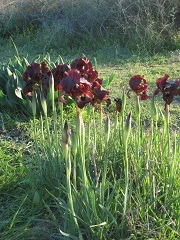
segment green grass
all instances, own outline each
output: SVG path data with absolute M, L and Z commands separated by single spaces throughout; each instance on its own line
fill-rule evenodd
M 179 173 L 178 162 L 179 150 L 179 133 L 173 132 L 169 133 L 168 123 L 166 119 L 160 128 L 154 115 L 150 117 L 151 121 L 149 126 L 144 125 L 144 122 L 138 120 L 142 113 L 133 112 L 132 127 L 125 113 L 128 107 L 123 106 L 122 112 L 117 119 L 113 112 L 108 119 L 106 113 L 98 114 L 98 118 L 94 118 L 92 109 L 88 110 L 90 118 L 86 119 L 85 130 L 81 115 L 77 114 L 77 118 L 69 124 L 69 132 L 73 126 L 74 131 L 67 137 L 68 125 L 62 126 L 60 121 L 54 113 L 52 122 L 49 118 L 34 123 L 34 135 L 36 150 L 35 162 L 37 161 L 39 168 L 39 188 L 42 190 L 45 186 L 46 192 L 56 201 L 50 204 L 46 201 L 46 207 L 50 214 L 52 221 L 57 225 L 51 235 L 64 240 L 66 235 L 70 239 L 144 239 L 148 238 L 163 239 L 176 239 L 179 235 L 179 205 L 177 201 L 178 197 L 179 181 L 177 181 Z M 125 101 L 125 94 L 123 98 Z
M 180 74 L 180 54 L 179 50 L 178 50 L 166 56 L 158 55 L 151 57 L 146 57 L 142 58 L 138 55 L 134 55 L 130 60 L 123 61 L 119 58 L 116 64 L 111 63 L 111 67 L 109 69 L 109 62 L 108 65 L 105 64 L 100 67 L 100 75 L 105 78 L 113 72 L 115 75 L 115 79 L 108 88 L 112 97 L 121 97 L 121 93 L 122 87 L 128 88 L 128 82 L 131 76 L 138 74 L 144 75 L 149 84 L 149 88 L 148 93 L 152 97 L 153 92 L 156 88 L 156 81 L 158 77 L 164 76 L 165 73 L 169 74 L 171 80 L 179 78 Z M 172 119 L 173 125 L 179 129 L 180 123 L 179 114 L 179 110 L 180 98 L 178 96 L 171 105 Z M 131 98 L 128 103 L 129 105 L 128 109 L 134 108 L 135 102 L 135 97 L 133 93 L 131 93 Z M 147 102 L 141 103 L 145 106 L 143 109 L 143 114 L 146 118 L 149 114 L 149 110 L 147 107 Z M 162 97 L 160 94 L 157 98 L 157 103 L 161 110 L 163 110 L 164 106 L 162 103 Z
M 118 142 L 118 137 L 113 137 L 113 127 L 108 150 L 104 155 L 102 160 L 98 152 L 101 147 L 97 145 L 96 158 L 99 176 L 103 173 L 105 159 L 109 159 L 105 191 L 105 208 L 93 205 L 88 208 L 84 201 L 92 200 L 91 204 L 96 204 L 95 198 L 102 206 L 103 198 L 99 198 L 98 192 L 94 195 L 94 187 L 90 186 L 89 195 L 85 192 L 79 192 L 72 186 L 72 191 L 74 204 L 74 209 L 80 218 L 86 217 L 80 224 L 82 232 L 88 229 L 89 238 L 83 238 L 92 240 L 109 239 L 132 239 L 136 240 L 153 239 L 164 239 L 175 240 L 179 238 L 180 223 L 179 200 L 179 172 L 178 168 L 179 144 L 180 109 L 179 108 L 180 98 L 176 97 L 171 106 L 171 120 L 170 125 L 172 146 L 170 151 L 174 151 L 175 145 L 174 141 L 175 131 L 177 132 L 174 178 L 170 175 L 172 170 L 173 158 L 172 154 L 166 156 L 164 151 L 168 147 L 160 148 L 164 140 L 159 131 L 155 132 L 153 140 L 159 144 L 152 144 L 149 131 L 151 122 L 150 117 L 150 100 L 141 103 L 141 116 L 143 127 L 143 139 L 142 152 L 139 158 L 142 165 L 138 165 L 137 161 L 139 152 L 137 142 L 137 138 L 135 110 L 135 97 L 132 92 L 131 99 L 127 99 L 127 106 L 124 113 L 132 112 L 132 131 L 129 140 L 128 154 L 130 163 L 131 181 L 129 186 L 131 199 L 128 203 L 127 212 L 124 226 L 121 223 L 123 208 L 124 175 L 123 170 L 123 157 L 124 152 L 119 150 L 122 146 Z M 51 174 L 43 177 L 49 176 L 50 182 L 46 182 L 42 185 L 41 173 L 38 160 L 35 156 L 35 150 L 32 123 L 19 112 L 12 113 L 2 108 L 0 119 L 0 219 L 0 239 L 5 240 L 40 239 L 72 239 L 68 237 L 62 237 L 58 229 L 67 230 L 70 223 L 66 220 L 66 216 L 73 219 L 68 211 L 63 215 L 66 210 L 66 181 L 64 173 L 61 177 L 63 186 L 53 177 L 55 173 L 50 171 Z M 112 97 L 122 97 L 122 87 L 128 88 L 128 79 L 135 74 L 143 74 L 150 84 L 149 95 L 155 88 L 155 80 L 166 73 L 170 74 L 170 79 L 178 78 L 180 74 L 180 55 L 179 50 L 169 53 L 152 56 L 142 56 L 121 49 L 121 47 L 109 47 L 107 52 L 104 47 L 95 52 L 91 51 L 86 55 L 92 60 L 96 57 L 98 64 L 98 70 L 100 78 L 105 78 L 113 72 L 115 76 L 114 80 L 108 88 Z M 37 119 L 37 135 L 40 149 L 48 156 L 54 161 L 53 154 L 48 147 L 49 140 L 42 141 L 39 123 Z M 9 57 L 13 58 L 13 47 L 8 54 L 4 51 L 1 61 L 6 62 Z M 110 108 L 111 128 L 115 119 L 115 107 L 113 104 Z M 157 107 L 163 111 L 164 104 L 159 94 L 157 98 Z M 87 175 L 92 177 L 94 173 L 91 168 L 94 163 L 90 162 L 87 168 Z M 69 60 L 81 54 L 69 52 L 64 59 Z M 74 110 L 68 117 L 72 126 L 76 115 Z M 163 127 L 163 119 L 159 111 L 158 127 Z M 85 122 L 88 122 L 88 113 L 84 110 L 83 115 Z M 26 55 L 25 50 L 18 47 L 19 54 Z M 91 208 L 96 208 L 93 216 L 88 216 Z M 28 59 L 32 60 L 39 52 L 35 51 Z M 59 53 L 52 51 L 51 55 L 54 60 Z M 144 165 L 144 163 L 152 167 L 149 173 Z M 92 225 L 89 229 L 83 221 Z M 51 131 L 55 127 L 49 122 Z M 40 153 L 40 159 L 44 160 L 44 155 Z M 77 173 L 77 178 L 81 178 L 81 172 Z M 76 235 L 69 227 L 69 233 Z M 60 132 L 62 127 L 57 123 L 57 127 L 60 127 Z M 127 231 L 120 232 L 125 227 Z M 111 197 L 113 204 L 109 204 Z M 104 216 L 108 223 L 104 223 Z M 59 189 L 54 189 L 55 184 Z M 120 238 L 123 233 L 125 238 Z M 115 192 L 110 196 L 114 188 Z M 53 149 L 57 149 L 53 144 Z M 82 196 L 87 196 L 84 200 Z M 55 135 L 50 136 L 54 139 Z M 97 113 L 97 121 L 99 116 Z M 142 183 L 142 187 L 138 183 Z
M 45 207 L 35 202 L 34 198 L 36 189 L 31 178 L 31 170 L 36 164 L 31 160 L 34 153 L 33 146 L 33 140 L 31 137 L 31 133 L 29 120 L 25 118 L 19 113 L 12 113 L 5 110 L 1 110 L 1 127 L 0 132 L 1 136 L 0 141 L 0 166 L 1 164 L 0 173 L 0 238 L 4 240 L 41 239 L 51 239 L 41 232 L 46 226 L 46 221 L 49 217 Z M 46 193 L 43 198 L 46 199 Z M 49 229 L 53 228 L 50 225 Z

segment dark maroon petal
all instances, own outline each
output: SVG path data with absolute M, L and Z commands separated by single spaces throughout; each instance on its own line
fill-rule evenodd
M 91 104 L 94 108 L 96 102 L 98 101 L 94 98 L 92 98 L 91 103 Z
M 62 86 L 61 86 L 60 82 L 54 82 L 54 89 L 59 91 L 62 90 Z
M 116 110 L 117 112 L 121 112 L 122 108 L 122 100 L 119 98 L 115 98 L 114 100 L 116 103 Z
M 41 83 L 43 87 L 49 87 L 49 83 L 52 76 L 52 72 L 51 71 L 48 67 L 45 62 L 41 62 L 41 74 L 40 72 Z
M 163 95 L 163 100 L 167 103 L 165 104 L 170 105 L 172 103 L 174 96 L 180 95 L 180 79 L 174 79 L 176 80 L 172 82 L 168 81 L 167 80 L 169 76 L 168 74 L 165 74 L 164 77 L 160 78 L 157 79 L 156 83 L 158 87 L 157 92 L 161 91 Z
M 111 100 L 112 99 L 108 98 L 106 100 L 106 105 L 108 108 L 111 104 Z
M 92 92 L 93 92 L 95 98 L 98 102 L 102 102 L 102 101 L 107 99 L 109 95 L 109 92 L 100 85 L 101 86 L 95 87 L 94 87 Z
M 145 80 L 143 75 L 134 75 L 134 77 L 133 75 L 129 81 L 129 85 L 132 90 L 138 95 L 143 92 L 147 91 L 148 87 L 147 81 Z
M 62 88 L 60 83 L 63 77 L 65 77 L 64 74 L 65 73 L 61 71 L 61 65 L 58 65 L 56 68 L 52 69 L 52 73 L 54 78 L 54 86 L 55 90 L 60 90 Z
M 97 78 L 96 81 L 97 82 L 101 85 L 102 85 L 103 81 L 102 79 Z
M 27 82 L 29 78 L 29 75 L 27 70 L 23 73 L 22 77 L 25 82 Z
M 79 86 L 76 87 L 79 89 L 80 93 L 85 93 L 91 89 L 91 85 L 86 79 L 82 78 L 80 78 L 80 82 Z
M 92 89 L 95 88 L 100 88 L 101 84 L 97 81 L 94 81 L 92 84 Z
M 174 95 L 167 92 L 163 92 L 163 99 L 166 103 L 166 104 L 170 105 L 172 103 L 174 96 Z
M 173 95 L 176 96 L 180 95 L 180 79 L 176 79 L 175 81 L 170 83 L 171 85 L 171 86 L 170 90 Z
M 81 96 L 85 94 L 91 90 L 91 85 L 86 79 L 82 78 L 80 78 L 80 83 L 75 85 L 72 89 L 70 93 L 71 96 L 73 97 L 77 96 Z
M 41 62 L 41 71 L 43 75 L 51 76 L 49 75 L 51 75 L 51 71 L 50 70 L 45 62 Z
M 51 71 L 48 67 L 45 62 L 41 62 L 40 64 L 33 62 L 27 67 L 27 69 L 23 74 L 22 76 L 23 80 L 27 83 L 24 89 L 24 91 L 26 95 L 30 95 L 30 91 L 31 93 L 33 88 L 33 90 L 38 89 L 44 89 L 48 87 L 49 87 L 49 83 L 51 79 L 52 75 Z
M 88 81 L 92 83 L 93 82 L 97 80 L 98 78 L 98 72 L 95 70 L 92 69 L 88 71 L 87 72 L 84 76 Z
M 72 69 L 74 70 L 71 70 L 67 72 L 67 76 L 61 80 L 61 84 L 62 88 L 66 93 L 70 94 L 73 89 L 76 85 L 80 83 L 81 74 L 80 74 L 78 70 Z
M 85 74 L 88 70 L 92 69 L 92 64 L 89 60 L 89 59 L 85 57 L 83 58 L 78 58 L 74 60 L 71 64 L 71 69 L 75 69 L 79 70 L 81 74 Z
M 106 89 L 105 90 L 99 82 L 99 79 L 98 79 L 92 83 L 92 91 L 94 95 L 94 98 L 99 102 L 100 102 L 108 98 L 109 94 L 109 93 Z
M 28 80 L 29 82 L 29 79 L 32 81 L 37 83 L 40 82 L 41 77 L 39 76 L 41 75 L 40 68 L 40 64 L 34 62 L 32 63 L 28 66 L 26 71 L 23 74 L 23 80 L 27 82 Z
M 27 96 L 32 96 L 33 86 L 33 85 L 32 81 L 29 81 L 25 86 L 23 89 L 24 94 Z
M 66 77 L 64 74 L 64 73 L 69 71 L 70 70 L 69 67 L 65 64 L 59 64 L 61 65 L 57 65 L 56 68 L 52 69 L 52 73 L 55 80 L 60 80 L 65 77 Z
M 143 100 L 147 100 L 149 98 L 149 94 L 148 96 L 147 92 L 143 92 L 140 96 L 140 99 Z
M 76 100 L 77 105 L 81 110 L 86 104 L 86 102 L 85 97 L 80 96 L 82 97 L 77 97 Z
M 88 92 L 88 93 L 82 96 L 77 96 L 76 99 L 75 98 L 77 104 L 79 108 L 82 108 L 87 104 L 91 102 L 93 96 L 91 92 Z
M 40 69 L 40 64 L 33 62 L 32 64 L 31 62 L 31 66 L 30 64 L 27 69 L 29 76 L 31 79 L 35 79 L 38 80 L 39 79 Z
M 166 86 L 167 82 L 166 84 L 168 77 L 169 79 L 169 75 L 167 74 L 166 74 L 162 77 L 157 79 L 156 84 L 158 88 L 162 91 Z

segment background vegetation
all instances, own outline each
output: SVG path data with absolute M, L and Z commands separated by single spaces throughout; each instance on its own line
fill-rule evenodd
M 60 54 L 66 62 L 85 54 L 91 60 L 97 59 L 99 76 L 104 79 L 113 72 L 115 75 L 114 80 L 108 88 L 112 97 L 122 97 L 122 86 L 128 87 L 128 79 L 135 74 L 144 74 L 150 85 L 149 93 L 151 94 L 155 87 L 155 80 L 168 72 L 171 80 L 180 77 L 180 28 L 179 24 L 180 6 L 179 0 L 67 0 L 41 0 L 37 1 L 27 0 L 0 0 L 0 65 L 9 61 L 14 64 L 17 53 L 21 57 L 28 56 L 29 62 L 37 58 L 42 59 L 49 52 L 54 62 Z M 158 130 L 154 129 L 154 138 L 146 137 L 150 124 L 150 102 L 141 103 L 141 116 L 143 120 L 142 141 L 143 156 L 140 160 L 143 165 L 144 159 L 151 158 L 147 163 L 154 169 L 150 172 L 147 171 L 147 165 L 140 166 L 133 162 L 139 152 L 138 144 L 134 149 L 137 142 L 135 111 L 135 99 L 132 93 L 132 98 L 127 100 L 126 116 L 132 110 L 132 130 L 129 150 L 131 178 L 134 183 L 131 205 L 128 210 L 123 239 L 140 240 L 150 239 L 169 240 L 179 239 L 180 233 L 179 176 L 179 141 L 180 111 L 179 107 L 180 97 L 176 97 L 171 106 L 170 136 L 171 146 L 170 151 L 167 150 L 168 143 L 166 144 L 160 131 L 163 121 L 160 111 L 165 110 L 161 95 L 157 95 L 156 102 L 159 111 L 159 116 L 157 124 Z M 40 184 L 38 163 L 38 159 L 43 160 L 44 155 L 40 153 L 40 159 L 35 154 L 32 122 L 18 110 L 13 112 L 4 107 L 0 106 L 0 240 L 38 240 L 71 239 L 60 234 L 59 229 L 63 225 L 62 216 L 62 209 L 57 200 L 45 190 L 46 185 Z M 122 161 L 123 151 L 118 152 L 121 147 L 114 148 L 113 142 L 117 137 L 112 136 L 110 149 L 115 149 L 108 152 L 106 156 L 111 159 L 115 167 L 113 172 L 112 166 L 108 166 L 108 179 L 106 187 L 110 188 L 109 193 L 105 191 L 108 196 L 112 188 L 111 179 L 115 183 L 120 172 L 120 192 L 116 191 L 114 204 L 105 206 L 111 206 L 111 210 L 116 208 L 119 198 L 122 209 L 123 203 L 124 179 L 123 164 L 119 165 L 117 151 Z M 116 211 L 112 217 L 109 210 L 104 212 L 113 224 L 102 225 L 97 228 L 93 225 L 94 240 L 99 240 L 98 234 L 108 234 L 106 240 L 117 239 L 115 228 L 119 233 L 121 212 Z M 73 123 L 75 116 L 75 108 L 67 114 L 69 121 Z M 40 122 L 36 118 L 37 138 L 40 138 Z M 78 200 L 83 201 L 82 197 L 73 193 L 77 200 L 76 209 L 80 209 Z M 42 149 L 49 143 L 38 139 L 42 144 L 38 146 Z M 60 188 L 66 197 L 66 190 L 61 184 Z M 87 121 L 88 115 L 84 110 L 83 116 Z M 109 107 L 113 115 L 115 106 Z M 52 179 L 51 188 L 57 179 Z M 104 168 L 98 162 L 100 171 Z M 114 215 L 118 224 L 114 225 Z M 88 226 L 82 223 L 83 229 Z M 65 182 L 65 174 L 61 176 Z M 137 183 L 142 182 L 141 188 Z M 155 140 L 158 144 L 152 145 Z M 114 124 L 112 115 L 111 123 Z M 99 212 L 103 211 L 98 206 Z M 82 217 L 87 215 L 83 212 Z M 53 130 L 51 124 L 49 129 Z M 55 177 L 50 173 L 51 178 Z M 110 225 L 111 230 L 107 231 Z
M 135 1 L 129 0 L 115 0 L 111 1 L 107 0 L 60 0 L 50 0 L 42 1 L 20 0 L 8 1 L 2 0 L 0 7 L 0 34 L 4 41 L 1 38 L 1 46 L 6 45 L 10 36 L 14 39 L 17 46 L 26 52 L 28 43 L 28 53 L 40 53 L 51 52 L 53 48 L 60 54 L 65 54 L 69 53 L 73 54 L 79 51 L 93 52 L 105 45 L 111 46 L 116 46 L 116 51 L 126 52 L 126 55 L 130 49 L 152 53 L 162 51 L 162 49 L 174 50 L 179 47 L 179 27 L 180 5 L 179 0 L 158 0 L 154 1 L 150 0 L 139 0 Z

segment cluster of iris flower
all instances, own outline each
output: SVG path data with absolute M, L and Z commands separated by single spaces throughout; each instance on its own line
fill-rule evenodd
M 111 105 L 111 101 L 109 97 L 109 93 L 102 85 L 103 81 L 98 77 L 98 72 L 94 69 L 92 64 L 87 57 L 75 59 L 70 65 L 62 64 L 57 65 L 56 67 L 50 70 L 44 61 L 39 64 L 34 62 L 29 65 L 26 70 L 23 74 L 23 79 L 26 83 L 24 89 L 23 89 L 26 96 L 32 96 L 32 92 L 36 90 L 43 91 L 45 97 L 50 84 L 51 79 L 54 78 L 54 89 L 59 92 L 59 101 L 66 103 L 65 96 L 70 96 L 76 103 L 79 108 L 82 108 L 89 103 L 93 105 L 96 103 L 101 103 L 106 100 L 107 105 Z M 154 92 L 154 96 L 161 92 L 166 105 L 170 105 L 173 101 L 174 97 L 180 95 L 180 79 L 176 79 L 173 81 L 168 81 L 169 75 L 166 74 L 162 77 L 157 79 L 156 84 L 157 88 Z M 129 83 L 131 90 L 142 100 L 146 100 L 149 98 L 148 91 L 148 84 L 146 80 L 143 75 L 135 75 L 130 78 Z M 120 113 L 122 106 L 122 100 L 119 98 L 115 98 L 116 106 L 116 111 Z M 129 97 L 129 91 L 128 94 Z
M 34 62 L 29 65 L 24 73 L 23 73 L 22 77 L 26 84 L 23 90 L 26 96 L 32 96 L 32 92 L 36 90 L 44 90 L 44 93 L 49 86 L 50 80 L 52 74 L 50 70 L 47 66 L 45 62 L 40 63 L 40 64 Z
M 163 97 L 163 99 L 165 102 L 165 106 L 171 104 L 174 98 L 174 96 L 176 96 L 180 95 L 180 79 L 176 79 L 173 81 L 168 81 L 169 76 L 170 75 L 166 74 L 162 77 L 157 79 L 156 82 L 157 89 L 154 91 L 154 95 L 156 95 L 161 92 Z M 131 77 L 129 81 L 129 85 L 132 91 L 136 93 L 137 97 L 138 95 L 141 100 L 147 100 L 149 97 L 148 92 L 147 94 L 148 86 L 147 82 L 143 75 L 135 75 Z
M 74 100 L 79 108 L 83 108 L 86 104 L 91 103 L 92 105 L 96 103 L 100 103 L 103 101 L 108 99 L 109 93 L 102 85 L 102 80 L 98 76 L 98 72 L 94 69 L 92 64 L 87 57 L 83 58 L 78 58 L 73 61 L 70 66 L 63 64 L 57 65 L 54 69 L 50 70 L 44 62 L 39 64 L 34 62 L 29 65 L 26 70 L 23 74 L 23 79 L 26 83 L 24 90 L 25 95 L 31 96 L 33 91 L 39 89 L 45 93 L 49 85 L 50 80 L 53 75 L 54 81 L 54 89 L 60 92 L 60 100 L 65 103 L 64 96 L 68 95 Z

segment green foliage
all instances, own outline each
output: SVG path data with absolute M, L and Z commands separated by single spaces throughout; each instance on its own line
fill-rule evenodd
M 168 114 L 162 114 L 164 121 L 162 126 L 158 127 L 157 123 L 159 114 L 155 118 L 154 113 L 149 120 L 151 125 L 146 129 L 141 118 L 141 107 L 139 101 L 137 104 L 134 118 L 131 119 L 131 114 L 125 114 L 126 102 L 124 93 L 122 113 L 116 114 L 112 113 L 110 117 L 101 111 L 99 117 L 95 118 L 94 110 L 89 108 L 86 110 L 91 117 L 84 123 L 81 112 L 77 111 L 76 119 L 72 125 L 68 124 L 65 117 L 63 120 L 58 118 L 55 111 L 52 120 L 46 118 L 38 123 L 34 121 L 33 125 L 34 131 L 36 155 L 34 161 L 38 163 L 38 170 L 39 174 L 38 183 L 40 189 L 45 188 L 48 193 L 54 200 L 53 206 L 49 205 L 45 202 L 46 207 L 53 221 L 57 226 L 51 235 L 60 238 L 67 237 L 70 239 L 127 239 L 134 235 L 134 239 L 155 238 L 168 238 L 169 234 L 173 240 L 179 237 L 179 218 L 178 214 L 179 210 L 178 204 L 179 186 L 177 179 L 179 174 L 178 161 L 180 152 L 179 143 L 179 133 L 170 133 L 170 120 Z M 152 229 L 158 228 L 158 231 L 148 231 L 149 227 Z M 174 224 L 169 227 L 173 218 Z M 145 221 L 150 227 L 144 225 Z M 54 207 L 59 210 L 53 210 Z
M 15 62 L 10 61 L 8 64 L 4 65 L 1 66 L 0 71 L 0 105 L 10 109 L 13 110 L 20 110 L 28 115 L 30 115 L 32 111 L 31 101 L 26 98 L 23 93 L 23 91 L 24 83 L 22 79 L 22 74 L 23 72 L 26 68 L 28 64 L 27 60 L 24 58 L 20 59 L 16 58 Z
M 115 74 L 113 72 L 109 77 L 103 80 L 103 87 L 106 87 L 110 85 L 114 78 Z
M 10 111 L 15 111 L 19 110 L 23 112 L 24 114 L 28 116 L 32 116 L 33 112 L 32 111 L 32 101 L 33 101 L 32 97 L 27 97 L 24 93 L 23 88 L 24 88 L 26 84 L 23 80 L 22 76 L 25 71 L 29 65 L 29 63 L 27 59 L 23 57 L 21 59 L 18 55 L 18 57 L 15 57 L 15 60 L 11 60 L 6 64 L 1 64 L 0 67 L 0 106 L 12 110 Z M 36 112 L 38 116 L 42 110 L 41 102 L 40 98 L 40 94 L 37 94 L 36 99 Z M 53 67 L 56 65 L 50 60 L 50 56 L 47 54 L 44 58 L 44 60 L 49 66 Z M 51 105 L 50 107 L 51 98 L 52 100 L 52 95 L 50 91 L 47 94 L 47 98 L 48 110 L 50 111 Z M 40 59 L 40 56 L 39 56 L 34 60 L 37 61 Z M 57 94 L 55 94 L 56 98 L 57 98 Z

